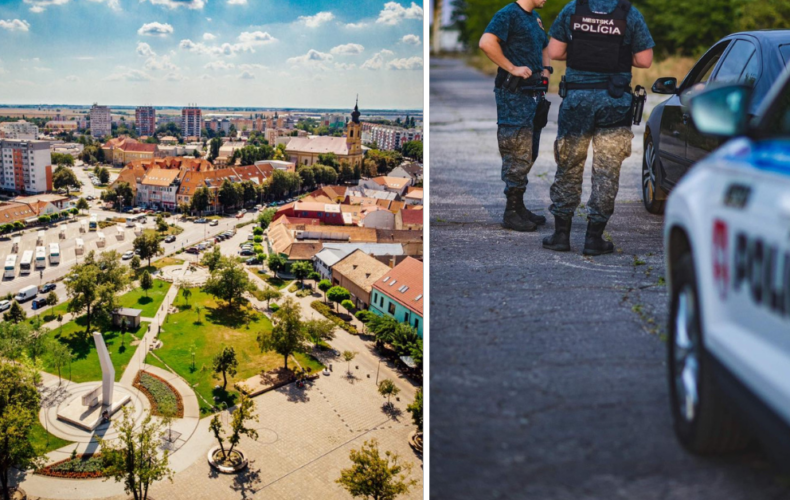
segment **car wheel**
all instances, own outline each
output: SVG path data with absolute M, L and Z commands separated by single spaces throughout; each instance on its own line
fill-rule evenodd
M 676 434 L 683 446 L 692 452 L 702 454 L 727 452 L 742 449 L 749 444 L 750 438 L 723 399 L 712 373 L 709 356 L 706 352 L 699 306 L 700 302 L 692 254 L 685 254 L 680 259 L 673 272 L 668 347 L 668 378 L 673 419 Z
M 659 215 L 664 213 L 666 193 L 658 184 L 656 173 L 658 169 L 657 160 L 657 153 L 653 143 L 652 138 L 648 138 L 645 144 L 643 156 L 642 175 L 642 194 L 644 206 L 648 212 Z

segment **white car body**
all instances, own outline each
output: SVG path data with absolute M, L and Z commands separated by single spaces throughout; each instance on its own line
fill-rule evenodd
M 672 291 L 670 279 L 679 256 L 689 249 L 693 257 L 698 290 L 705 350 L 734 377 L 786 424 L 790 426 L 790 166 L 790 142 L 780 139 L 756 142 L 746 138 L 735 138 L 693 167 L 671 193 L 666 207 L 664 237 L 668 284 Z

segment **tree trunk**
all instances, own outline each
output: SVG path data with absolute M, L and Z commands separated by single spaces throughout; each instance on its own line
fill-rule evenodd
M 286 370 L 288 369 L 288 354 L 284 355 L 284 365 Z
M 227 382 L 226 376 L 226 373 L 223 369 L 223 382 L 224 380 L 223 386 L 223 390 L 227 389 L 226 388 Z
M 0 482 L 2 483 L 3 493 L 4 500 L 10 500 L 10 493 L 8 487 L 8 468 L 4 467 L 0 476 Z

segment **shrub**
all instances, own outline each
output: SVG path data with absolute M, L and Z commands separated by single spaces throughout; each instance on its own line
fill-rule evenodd
M 334 313 L 330 307 L 319 300 L 311 302 L 311 307 L 341 328 L 354 335 L 358 334 L 357 329 L 352 325 L 346 322 Z
M 280 308 L 278 304 L 274 303 L 273 302 L 270 306 L 270 310 L 273 312 L 277 312 Z
M 133 385 L 146 395 L 151 403 L 153 415 L 162 415 L 160 408 L 164 405 L 172 405 L 171 407 L 176 409 L 176 413 L 175 417 L 179 418 L 183 417 L 183 403 L 177 392 L 166 382 L 157 376 L 144 372 L 140 372 Z
M 261 227 L 256 226 L 253 230 L 253 234 L 257 236 L 258 235 L 262 235 L 264 231 Z
M 299 290 L 299 286 L 298 283 L 295 282 L 289 286 L 288 291 L 292 293 L 294 293 L 298 291 Z
M 255 235 L 253 238 L 254 243 L 262 243 L 263 239 L 264 238 L 260 235 Z
M 103 476 L 103 462 L 99 454 L 93 455 L 77 455 L 75 451 L 70 458 L 55 463 L 34 472 L 37 474 L 48 476 L 75 479 L 98 478 Z
M 40 223 L 45 224 L 49 223 L 51 220 L 51 218 L 47 215 L 43 215 L 39 217 L 38 220 Z

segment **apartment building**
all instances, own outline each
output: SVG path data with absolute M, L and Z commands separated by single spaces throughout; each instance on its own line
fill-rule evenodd
M 202 114 L 202 110 L 194 105 L 182 108 L 181 126 L 182 130 L 182 134 L 185 138 L 190 137 L 200 137 L 203 124 Z
M 136 108 L 135 115 L 136 126 L 138 134 L 142 136 L 153 136 L 156 130 L 156 116 L 155 109 L 151 106 L 141 106 Z
M 112 130 L 112 122 L 110 109 L 106 106 L 99 106 L 98 104 L 94 103 L 90 110 L 90 128 L 92 137 L 97 138 L 108 136 L 111 136 Z
M 379 149 L 386 150 L 393 150 L 400 149 L 406 142 L 413 141 L 422 141 L 422 130 L 418 128 L 407 129 L 399 127 L 381 125 L 370 123 L 362 123 L 362 140 L 366 143 L 375 143 Z
M 24 120 L 10 123 L 4 123 L 0 124 L 0 138 L 28 140 L 35 140 L 38 138 L 39 130 L 37 126 Z
M 142 180 L 138 187 L 137 194 L 137 205 L 144 208 L 157 208 L 171 211 L 175 211 L 176 207 L 176 197 L 180 184 L 181 180 L 187 171 L 183 170 L 154 168 L 149 171 Z
M 48 141 L 32 141 L 4 139 L 0 141 L 0 185 L 4 190 L 20 193 L 42 193 L 52 190 L 52 176 L 51 155 Z

